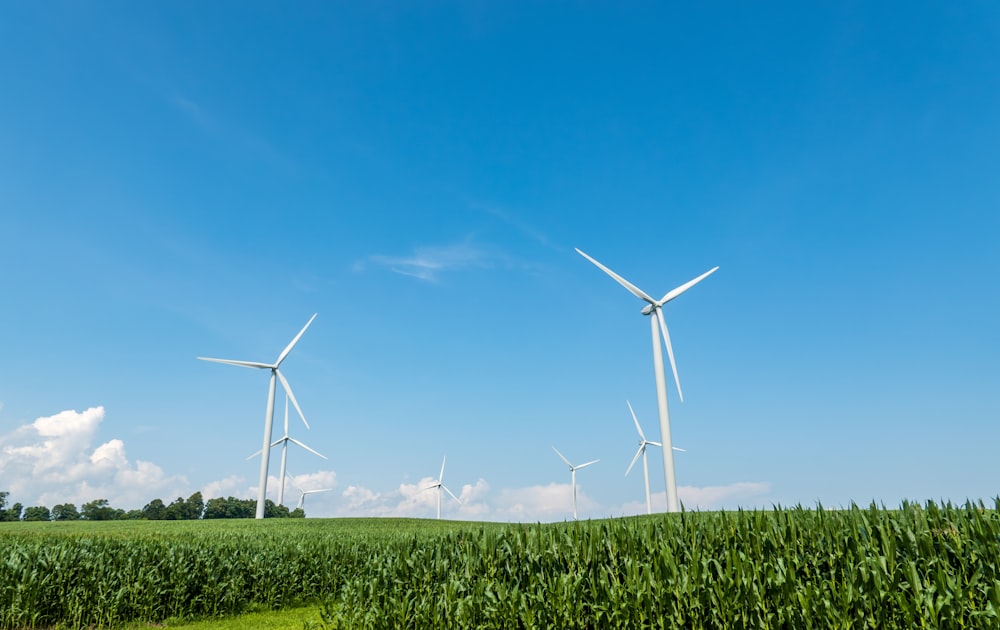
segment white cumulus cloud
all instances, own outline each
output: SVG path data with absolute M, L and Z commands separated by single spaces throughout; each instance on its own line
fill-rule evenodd
M 112 506 L 126 509 L 137 508 L 159 495 L 173 496 L 186 488 L 187 482 L 183 477 L 166 475 L 160 467 L 151 462 L 139 460 L 132 463 L 127 459 L 124 441 L 113 439 L 93 447 L 97 431 L 105 416 L 105 409 L 99 406 L 80 411 L 68 410 L 46 417 L 41 417 L 0 437 L 0 478 L 12 499 L 27 505 L 51 505 L 68 502 L 80 505 L 98 498 L 108 499 Z

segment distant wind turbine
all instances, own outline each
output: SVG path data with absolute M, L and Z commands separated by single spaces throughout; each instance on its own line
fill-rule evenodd
M 278 368 L 315 318 L 315 313 L 306 324 L 281 353 L 273 364 L 202 357 L 196 357 L 201 360 L 227 364 L 250 368 L 269 369 L 271 372 L 265 418 L 258 497 L 255 518 L 260 519 L 264 518 L 267 479 L 273 420 L 276 379 L 280 380 L 288 398 L 292 403 L 308 429 L 308 425 L 287 381 Z
M 332 491 L 332 488 L 322 489 L 304 490 L 294 482 L 293 478 L 290 477 L 289 480 L 296 489 L 300 491 L 300 496 L 297 504 L 296 509 L 302 509 L 304 505 L 304 500 L 306 495 L 310 494 L 323 492 Z
M 574 520 L 578 520 L 577 513 L 577 500 L 576 477 L 576 471 L 583 468 L 591 465 L 600 461 L 599 459 L 582 464 L 578 466 L 574 466 L 566 457 L 553 446 L 552 448 L 557 454 L 569 467 L 571 474 L 572 495 L 573 501 L 573 512 Z
M 654 366 L 661 435 L 661 440 L 664 446 L 663 457 L 668 512 L 677 512 L 679 507 L 671 438 L 666 386 L 660 337 L 662 332 L 663 343 L 665 343 L 678 391 L 679 399 L 684 402 L 670 340 L 662 310 L 663 305 L 677 297 L 716 271 L 716 267 L 665 294 L 660 300 L 656 300 L 596 260 L 577 248 L 577 252 L 610 276 L 630 292 L 647 303 L 641 312 L 645 316 L 655 315 L 651 319 L 651 324 Z
M 437 519 L 440 520 L 441 516 L 442 496 L 443 492 L 447 492 L 454 499 L 461 504 L 463 502 L 449 489 L 443 485 L 443 475 L 445 467 L 446 456 L 443 457 L 441 471 L 436 482 L 420 491 L 427 490 L 436 489 L 438 490 L 437 503 Z
M 285 402 L 284 427 L 284 436 L 271 443 L 272 448 L 282 443 L 282 453 L 280 469 L 280 481 L 278 499 L 278 504 L 283 506 L 283 496 L 286 484 L 287 444 L 291 442 L 312 453 L 324 459 L 328 459 L 326 456 L 316 451 L 295 438 L 290 437 L 289 432 L 289 415 L 288 404 L 289 400 L 286 395 Z M 256 456 L 261 454 L 262 451 L 258 451 L 246 458 L 249 460 Z
M 647 440 L 638 421 L 634 411 L 631 406 L 629 401 L 627 401 L 628 407 L 636 426 L 640 439 L 640 445 L 638 450 L 625 473 L 625 477 L 628 475 L 641 455 L 643 463 L 645 486 L 645 493 L 647 509 L 647 514 L 652 514 L 651 501 L 647 459 L 646 454 L 646 447 L 650 445 L 662 447 L 662 443 Z M 686 452 L 685 449 L 677 447 L 671 447 L 676 451 Z

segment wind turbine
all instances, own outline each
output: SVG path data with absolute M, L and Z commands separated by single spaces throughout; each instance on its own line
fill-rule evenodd
M 717 270 L 717 266 L 688 282 L 668 292 L 659 300 L 654 299 L 634 285 L 582 251 L 577 248 L 577 252 L 610 276 L 630 292 L 647 303 L 640 313 L 647 316 L 656 315 L 650 319 L 652 336 L 654 367 L 661 435 L 661 440 L 664 446 L 663 453 L 664 469 L 668 512 L 678 512 L 679 508 L 672 448 L 666 387 L 661 343 L 660 339 L 661 333 L 667 350 L 678 391 L 679 400 L 684 402 L 669 336 L 662 311 L 663 305 L 679 296 Z
M 300 441 L 289 436 L 289 421 L 288 398 L 286 395 L 285 404 L 284 427 L 284 436 L 271 443 L 272 448 L 282 443 L 282 453 L 280 471 L 280 482 L 278 500 L 278 505 L 283 505 L 283 496 L 285 487 L 286 473 L 287 449 L 288 442 L 291 442 L 316 455 L 324 459 L 328 459 L 327 457 L 309 447 Z M 258 451 L 246 458 L 249 460 L 258 455 L 263 451 Z
M 647 514 L 651 514 L 651 504 L 650 491 L 646 453 L 646 447 L 650 445 L 662 447 L 662 443 L 647 440 L 643 432 L 629 401 L 626 401 L 630 411 L 641 440 L 639 448 L 631 463 L 626 471 L 625 476 L 627 476 L 641 455 L 642 456 L 644 473 Z M 686 452 L 685 449 L 677 447 L 671 447 L 676 451 Z
M 437 519 L 440 520 L 441 516 L 442 492 L 446 492 L 460 504 L 463 502 L 449 489 L 443 485 L 443 475 L 445 466 L 446 456 L 442 459 L 442 466 L 440 474 L 437 481 L 433 484 L 425 488 L 422 490 L 438 489 L 437 506 Z
M 300 496 L 297 504 L 296 509 L 302 509 L 304 505 L 304 499 L 306 495 L 316 493 L 331 491 L 333 490 L 332 488 L 324 489 L 304 490 L 296 484 L 292 478 L 289 478 L 293 486 L 300 492 Z
M 290 352 L 315 318 L 315 313 L 306 324 L 281 353 L 273 364 L 201 357 L 196 357 L 201 360 L 234 365 L 248 368 L 269 369 L 271 372 L 266 410 L 262 450 L 262 458 L 259 482 L 259 487 L 255 518 L 260 519 L 264 518 L 266 489 L 273 420 L 276 379 L 280 380 L 288 398 L 292 403 L 308 429 L 308 425 L 287 381 L 279 369 L 280 365 Z
M 577 501 L 576 478 L 576 471 L 592 464 L 599 462 L 599 458 L 578 466 L 575 466 L 553 446 L 552 448 L 563 461 L 568 465 L 571 472 L 571 478 L 573 501 L 573 512 L 574 520 L 578 520 L 577 515 Z

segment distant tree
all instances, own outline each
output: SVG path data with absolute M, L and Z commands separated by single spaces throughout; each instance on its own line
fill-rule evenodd
M 227 498 L 216 498 L 210 499 L 206 502 L 203 517 L 205 519 L 253 518 L 255 516 L 256 502 L 251 499 L 240 499 L 230 496 Z
M 135 509 L 125 512 L 124 519 L 129 520 L 145 520 L 146 516 L 142 510 Z
M 110 506 L 107 499 L 96 499 L 83 505 L 80 511 L 80 515 L 83 519 L 95 521 L 100 521 L 115 520 L 124 515 L 124 511 L 115 509 Z
M 21 517 L 21 513 L 23 507 L 21 503 L 14 503 L 11 507 L 0 512 L 0 520 L 5 521 L 19 521 Z
M 71 503 L 65 504 L 57 504 L 51 509 L 52 519 L 58 521 L 80 520 L 80 515 L 75 505 Z
M 164 519 L 169 520 L 182 520 L 184 509 L 184 498 L 179 497 L 166 506 L 164 513 Z
M 199 491 L 191 495 L 184 503 L 184 511 L 186 519 L 193 520 L 202 518 L 205 507 L 205 504 L 201 492 Z
M 265 518 L 289 518 L 289 510 L 287 506 L 275 504 L 271 499 L 265 499 L 265 510 L 264 514 Z
M 9 496 L 9 492 L 5 491 L 0 491 L 0 512 L 3 511 L 6 504 L 7 498 Z
M 305 518 L 305 513 L 303 508 L 296 508 L 290 512 L 289 515 L 290 518 Z
M 29 507 L 25 508 L 22 518 L 25 521 L 48 521 L 52 518 L 49 508 L 42 506 L 36 506 L 34 507 Z
M 211 498 L 206 503 L 203 518 L 208 519 L 214 519 L 227 518 L 227 500 L 222 498 Z
M 151 501 L 141 509 L 145 518 L 149 520 L 162 520 L 166 518 L 166 507 L 161 499 L 158 498 Z

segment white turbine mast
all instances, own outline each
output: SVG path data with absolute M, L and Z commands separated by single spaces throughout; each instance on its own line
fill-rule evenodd
M 300 331 L 281 353 L 273 364 L 202 357 L 197 359 L 249 368 L 267 369 L 271 372 L 267 399 L 263 440 L 262 447 L 262 458 L 259 482 L 259 487 L 255 518 L 260 519 L 264 518 L 267 479 L 273 420 L 276 380 L 280 380 L 287 396 L 308 428 L 308 424 L 284 375 L 280 372 L 279 367 L 315 318 L 315 313 Z
M 295 483 L 294 479 L 290 475 L 289 480 L 296 489 L 301 493 L 295 509 L 303 509 L 305 496 L 309 494 L 332 491 L 332 488 L 322 489 L 304 490 Z
M 645 493 L 647 509 L 647 514 L 651 514 L 651 500 L 646 451 L 646 447 L 650 445 L 655 446 L 662 447 L 662 443 L 648 440 L 645 436 L 629 401 L 627 400 L 627 405 L 633 419 L 640 438 L 639 448 L 624 475 L 627 476 L 638 460 L 640 456 L 642 457 L 645 483 Z M 687 452 L 683 449 L 675 446 L 671 448 L 675 451 Z
M 611 277 L 631 293 L 648 304 L 641 311 L 643 315 L 651 316 L 651 327 L 655 378 L 661 435 L 661 440 L 664 446 L 663 453 L 664 469 L 668 512 L 678 512 L 679 508 L 671 439 L 666 387 L 661 344 L 661 336 L 666 347 L 678 392 L 679 400 L 684 402 L 670 340 L 662 310 L 663 306 L 683 293 L 716 271 L 716 267 L 665 294 L 660 300 L 656 300 L 607 267 L 577 248 L 576 251 Z
M 578 520 L 577 511 L 577 499 L 576 476 L 576 471 L 583 468 L 591 465 L 600 461 L 599 459 L 590 461 L 581 465 L 575 466 L 560 452 L 553 446 L 552 448 L 556 453 L 569 468 L 571 472 L 572 500 L 573 500 L 573 514 L 574 520 Z
M 461 504 L 462 500 L 443 484 L 443 476 L 445 467 L 446 457 L 444 455 L 442 462 L 441 470 L 437 481 L 421 490 L 422 493 L 425 490 L 438 489 L 437 500 L 437 519 L 440 520 L 441 518 L 442 496 L 443 492 L 447 492 L 451 497 Z
M 284 427 L 284 433 L 283 437 L 271 443 L 271 449 L 280 444 L 282 445 L 282 453 L 280 469 L 280 481 L 278 499 L 277 503 L 283 506 L 283 496 L 286 484 L 286 474 L 287 448 L 289 441 L 312 453 L 324 459 L 329 459 L 325 456 L 296 439 L 289 436 L 289 413 L 288 404 L 289 400 L 286 395 L 285 402 Z M 261 454 L 261 449 L 246 458 L 248 460 Z

